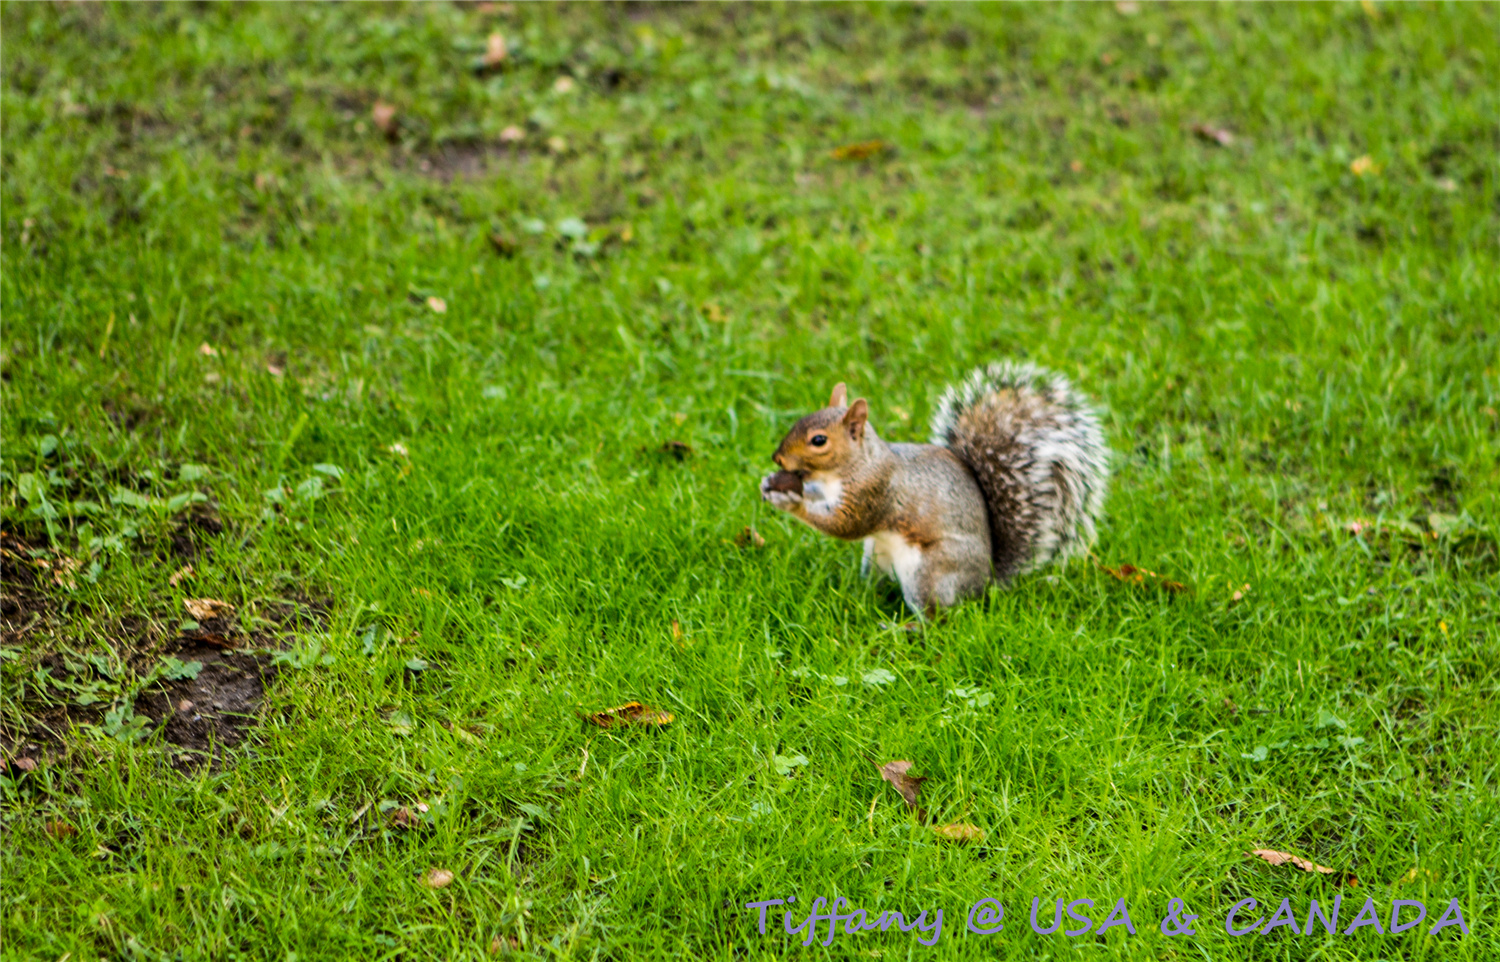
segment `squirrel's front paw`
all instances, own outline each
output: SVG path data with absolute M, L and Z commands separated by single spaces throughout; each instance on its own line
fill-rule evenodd
M 777 472 L 763 478 L 760 485 L 760 492 L 763 500 L 782 511 L 793 511 L 803 500 L 800 488 L 800 478 L 787 472 Z M 788 479 L 796 481 L 794 486 Z

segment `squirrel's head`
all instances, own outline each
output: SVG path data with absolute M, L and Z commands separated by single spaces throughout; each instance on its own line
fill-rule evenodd
M 785 471 L 806 475 L 812 472 L 835 469 L 860 451 L 868 429 L 868 404 L 863 398 L 846 405 L 846 388 L 842 382 L 835 386 L 826 407 L 800 419 L 784 438 L 772 458 Z

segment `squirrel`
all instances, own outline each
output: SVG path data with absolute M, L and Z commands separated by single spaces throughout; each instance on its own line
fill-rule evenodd
M 761 479 L 761 498 L 825 534 L 865 544 L 861 572 L 869 577 L 872 567 L 898 580 L 905 602 L 919 619 L 981 593 L 992 580 L 1004 586 L 1017 576 L 1087 551 L 1094 540 L 1106 493 L 1110 453 L 1104 441 L 1099 414 L 1065 377 L 1028 363 L 998 362 L 976 369 L 944 393 L 932 418 L 930 444 L 886 443 L 869 423 L 869 404 L 862 397 L 849 405 L 845 383 L 835 385 L 826 407 L 799 420 L 772 455 L 780 470 Z

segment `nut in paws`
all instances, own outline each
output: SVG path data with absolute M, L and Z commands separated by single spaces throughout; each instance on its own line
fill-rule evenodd
M 781 471 L 767 476 L 761 482 L 760 488 L 762 499 L 783 510 L 789 510 L 802 501 L 802 480 L 800 476 L 790 472 Z

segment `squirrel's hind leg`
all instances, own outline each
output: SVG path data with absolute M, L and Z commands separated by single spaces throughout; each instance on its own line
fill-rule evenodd
M 930 616 L 934 608 L 948 608 L 965 599 L 982 594 L 989 579 L 990 560 L 984 544 L 972 538 L 947 538 L 923 550 L 922 564 L 916 572 L 911 590 L 903 583 L 909 605 L 920 616 Z

